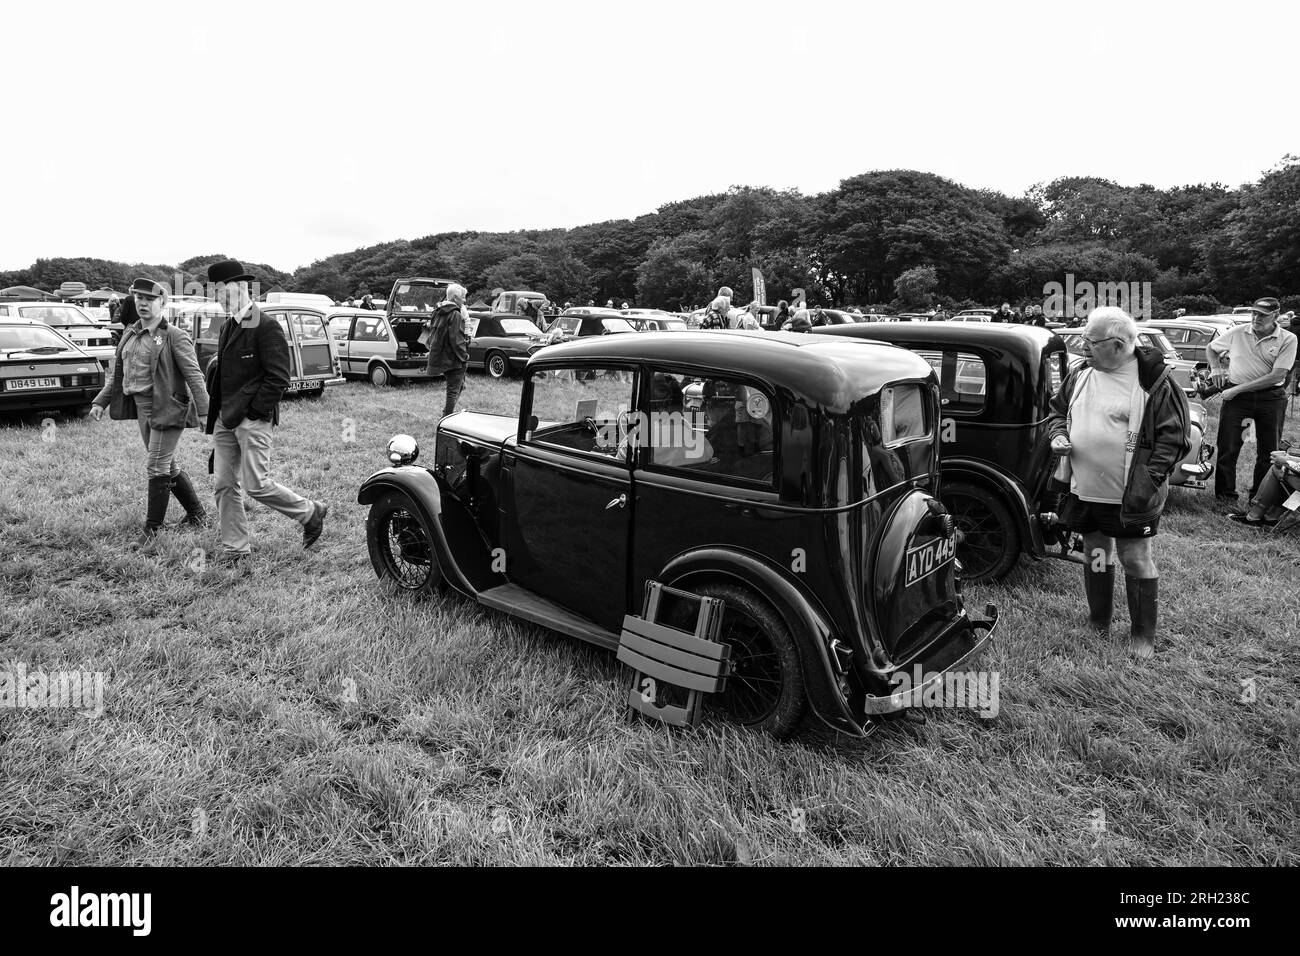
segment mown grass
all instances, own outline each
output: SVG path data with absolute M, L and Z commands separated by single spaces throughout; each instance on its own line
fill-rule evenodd
M 384 594 L 368 565 L 356 489 L 397 430 L 428 438 L 442 389 L 426 385 L 379 391 L 352 383 L 319 400 L 285 404 L 274 466 L 281 481 L 334 505 L 322 542 L 303 553 L 298 525 L 254 506 L 255 573 L 238 579 L 207 564 L 215 533 L 168 533 L 152 556 L 129 549 L 142 514 L 144 485 L 138 437 L 128 424 L 60 421 L 53 433 L 33 427 L 0 427 L 0 669 L 105 671 L 105 713 L 97 719 L 68 711 L 0 709 L 0 862 L 8 864 L 650 864 L 1295 864 L 1300 861 L 1300 791 L 1297 786 L 1300 536 L 1265 536 L 1218 518 L 1209 493 L 1175 491 L 1158 539 L 1164 640 L 1154 662 L 1135 664 L 1123 655 L 1124 598 L 1111 642 L 1084 635 L 1079 569 L 1059 562 L 1024 566 L 1002 585 L 966 589 L 973 610 L 994 601 L 1004 613 L 1000 641 L 981 663 L 1000 674 L 1000 714 L 988 721 L 969 711 L 927 711 L 925 723 L 892 722 L 864 742 L 809 731 L 784 744 L 712 722 L 686 733 L 621 720 L 624 678 L 613 656 L 482 609 L 453 595 L 412 607 Z M 518 386 L 471 377 L 462 406 L 513 412 Z M 206 495 L 211 492 L 201 437 L 189 431 L 179 453 Z

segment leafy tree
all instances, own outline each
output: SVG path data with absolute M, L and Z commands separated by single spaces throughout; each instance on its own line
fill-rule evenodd
M 939 281 L 936 269 L 932 266 L 918 266 L 903 272 L 894 282 L 894 288 L 899 305 L 903 311 L 928 309 L 939 286 Z

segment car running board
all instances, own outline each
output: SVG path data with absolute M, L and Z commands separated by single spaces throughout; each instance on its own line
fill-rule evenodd
M 599 627 L 577 614 L 516 584 L 507 583 L 478 592 L 476 598 L 481 604 L 504 612 L 566 635 L 577 638 L 610 650 L 616 650 L 620 642 L 618 634 Z

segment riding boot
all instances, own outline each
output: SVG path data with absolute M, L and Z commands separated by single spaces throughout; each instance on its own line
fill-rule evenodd
M 148 544 L 156 535 L 163 525 L 171 494 L 171 476 L 166 475 L 149 477 L 146 519 L 142 533 L 136 543 L 138 547 Z
M 1158 613 L 1158 578 L 1139 579 L 1126 575 L 1126 594 L 1131 624 L 1130 638 L 1128 649 L 1130 654 L 1141 659 L 1149 658 L 1154 655 Z
M 179 504 L 184 508 L 186 515 L 182 520 L 180 524 L 200 529 L 208 525 L 208 516 L 186 472 L 181 470 L 176 474 L 172 476 L 172 492 Z
M 1092 629 L 1102 635 L 1108 635 L 1113 614 L 1114 566 L 1107 564 L 1104 571 L 1096 571 L 1089 565 L 1084 564 L 1084 586 L 1089 608 L 1089 624 Z

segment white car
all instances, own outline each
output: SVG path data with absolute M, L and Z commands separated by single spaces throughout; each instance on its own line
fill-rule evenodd
M 73 342 L 83 352 L 95 358 L 104 370 L 110 369 L 116 350 L 113 343 L 111 330 L 93 319 L 82 307 L 65 303 L 55 303 L 31 301 L 0 302 L 0 318 L 37 321 L 56 329 Z

